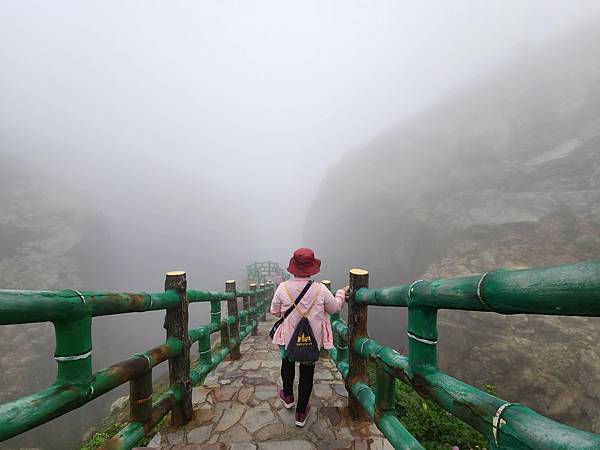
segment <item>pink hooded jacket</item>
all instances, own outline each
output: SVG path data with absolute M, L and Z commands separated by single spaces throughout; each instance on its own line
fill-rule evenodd
M 300 302 L 298 306 L 307 316 L 319 348 L 333 349 L 333 337 L 329 315 L 340 311 L 345 299 L 345 291 L 341 289 L 337 291 L 335 297 L 321 282 L 314 282 Z M 309 280 L 308 278 L 292 278 L 278 286 L 273 298 L 271 306 L 271 313 L 277 317 L 281 317 L 292 305 Z M 278 328 L 273 338 L 273 344 L 287 346 L 301 318 L 302 317 L 295 308 Z

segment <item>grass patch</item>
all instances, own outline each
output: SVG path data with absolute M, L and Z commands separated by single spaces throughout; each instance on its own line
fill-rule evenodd
M 108 422 L 100 426 L 100 429 L 95 432 L 85 441 L 80 445 L 79 450 L 94 450 L 98 448 L 115 435 L 123 428 L 128 424 L 120 422 L 116 422 L 108 423 Z
M 470 449 L 478 446 L 482 448 L 487 446 L 486 438 L 480 433 L 433 402 L 422 398 L 414 390 L 396 379 L 395 388 L 395 407 L 397 416 L 410 433 L 428 450 L 448 450 L 453 446 Z M 375 377 L 375 364 L 370 362 L 368 372 L 370 385 L 374 387 Z M 486 385 L 485 390 L 492 393 L 496 390 L 492 385 Z

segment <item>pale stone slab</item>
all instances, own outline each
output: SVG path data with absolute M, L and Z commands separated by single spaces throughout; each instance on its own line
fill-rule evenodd
M 370 449 L 373 450 L 394 450 L 393 446 L 390 443 L 387 439 L 383 438 L 373 438 L 370 444 Z
M 192 391 L 192 404 L 195 405 L 199 405 L 204 403 L 207 399 L 207 394 L 211 391 L 203 387 L 195 387 Z
M 328 371 L 324 370 L 320 370 L 315 373 L 314 378 L 316 380 L 328 380 L 333 381 L 334 379 L 333 375 Z
M 213 420 L 215 417 L 215 412 L 211 405 L 206 404 L 198 408 L 194 408 L 194 416 L 193 420 L 195 424 L 199 425 Z
M 251 443 L 235 443 L 231 445 L 230 450 L 256 450 L 256 445 Z
M 258 399 L 262 401 L 277 397 L 278 395 L 277 389 L 275 385 L 261 385 L 256 387 L 254 395 Z
M 216 402 L 229 401 L 234 397 L 238 390 L 236 388 L 228 387 L 222 387 L 213 391 L 213 395 Z
M 160 433 L 156 433 L 150 441 L 149 440 L 148 447 L 153 448 L 160 448 L 161 444 L 161 439 L 162 437 Z
M 110 407 L 110 412 L 112 413 L 116 410 L 118 410 L 123 409 L 128 402 L 129 398 L 128 396 L 124 396 L 119 398 L 112 403 Z
M 213 372 L 214 373 L 210 373 L 205 379 L 203 383 L 204 386 L 211 387 L 217 384 L 218 382 L 218 376 Z
M 219 422 L 215 428 L 216 431 L 221 432 L 226 430 L 236 424 L 241 418 L 244 413 L 244 408 L 236 406 L 233 406 L 229 409 L 225 409 L 221 418 Z
M 171 445 L 184 443 L 184 430 L 182 429 L 178 429 L 180 430 L 177 430 L 165 433 L 164 436 L 168 443 Z
M 247 404 L 250 399 L 251 399 L 254 392 L 254 387 L 252 386 L 245 386 L 240 388 L 238 392 L 237 401 L 244 404 Z
M 314 433 L 317 438 L 321 441 L 333 440 L 337 439 L 334 433 L 331 429 L 329 425 L 323 420 L 316 420 L 314 424 L 311 426 L 310 431 Z M 311 415 L 317 413 L 315 412 L 311 412 Z
M 191 444 L 202 444 L 206 442 L 210 436 L 212 429 L 212 424 L 202 426 L 195 428 L 188 432 L 187 437 L 187 442 Z
M 241 370 L 249 371 L 253 371 L 259 369 L 261 362 L 260 360 L 249 360 L 251 361 L 247 361 L 241 366 Z
M 383 436 L 382 432 L 378 429 L 376 425 L 372 423 L 369 428 L 369 434 L 373 436 Z
M 283 439 L 287 437 L 287 432 L 288 428 L 284 427 L 281 423 L 273 423 L 266 426 L 256 433 L 255 437 L 257 441 L 266 441 L 276 439 Z
M 329 385 L 325 384 L 315 384 L 313 388 L 313 392 L 315 396 L 323 398 L 326 398 L 332 395 L 332 390 Z
M 348 393 L 344 385 L 342 384 L 335 384 L 334 387 L 335 393 L 343 397 L 348 397 Z
M 286 440 L 284 441 L 271 441 L 263 442 L 258 444 L 258 450 L 314 450 L 315 446 L 311 442 L 304 440 Z
M 344 440 L 353 440 L 354 438 L 353 434 L 350 429 L 346 427 L 342 427 L 337 430 L 336 434 L 337 434 L 339 439 Z
M 352 441 L 346 440 L 327 440 L 325 441 L 320 441 L 318 444 L 318 450 L 352 450 Z M 354 450 L 361 450 L 357 447 L 354 447 Z M 367 450 L 366 446 L 363 450 Z
M 262 363 L 262 367 L 265 368 L 269 369 L 272 368 L 280 368 L 281 366 L 281 361 L 279 360 L 263 360 Z
M 276 420 L 274 415 L 270 408 L 256 407 L 248 410 L 244 416 L 241 422 L 247 430 L 251 433 L 255 433 L 262 428 L 267 425 L 274 422 Z
M 228 444 L 237 443 L 247 443 L 253 441 L 252 435 L 248 433 L 244 427 L 240 424 L 236 424 L 224 433 L 219 436 L 219 441 L 224 442 Z

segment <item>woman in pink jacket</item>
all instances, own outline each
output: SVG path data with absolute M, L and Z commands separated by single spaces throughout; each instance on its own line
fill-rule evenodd
M 298 306 L 308 319 L 318 346 L 327 349 L 333 348 L 333 337 L 329 315 L 340 311 L 345 298 L 345 290 L 341 289 L 337 291 L 335 297 L 321 282 L 314 282 L 301 300 Z M 314 252 L 308 248 L 300 248 L 294 252 L 287 269 L 294 277 L 278 286 L 273 298 L 271 306 L 271 313 L 280 318 L 293 304 L 312 276 L 320 271 L 321 261 L 314 256 Z M 301 317 L 295 308 L 278 328 L 273 338 L 273 342 L 279 346 L 280 354 L 282 359 L 281 372 L 284 387 L 279 391 L 279 395 L 285 407 L 289 409 L 294 406 L 293 386 L 295 374 L 295 363 L 285 358 L 285 350 Z M 298 403 L 296 407 L 296 426 L 304 426 L 310 413 L 309 399 L 312 391 L 315 363 L 300 363 L 300 377 L 298 389 Z

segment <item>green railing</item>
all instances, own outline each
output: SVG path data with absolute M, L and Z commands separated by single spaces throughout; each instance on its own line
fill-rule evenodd
M 490 449 L 572 450 L 577 449 L 600 449 L 600 436 L 553 421 L 520 404 L 505 401 L 458 380 L 439 370 L 437 364 L 437 310 L 444 309 L 490 312 L 500 314 L 541 314 L 596 317 L 600 315 L 600 262 L 586 262 L 538 269 L 514 270 L 500 270 L 480 275 L 432 281 L 418 280 L 409 285 L 378 289 L 368 289 L 368 272 L 360 269 L 350 270 L 350 290 L 348 324 L 339 319 L 339 315 L 332 316 L 335 347 L 330 354 L 345 381 L 349 394 L 349 413 L 354 420 L 362 420 L 369 416 L 396 449 L 423 449 L 422 445 L 406 429 L 396 415 L 394 407 L 394 385 L 396 379 L 412 387 L 418 394 L 436 403 L 480 432 L 488 439 Z M 368 306 L 406 307 L 408 311 L 408 356 L 402 355 L 392 348 L 383 346 L 369 338 L 367 331 L 367 310 Z M 374 387 L 368 386 L 367 361 L 373 361 L 377 367 Z M 515 367 L 515 378 L 520 375 Z
M 251 333 L 256 336 L 258 321 L 263 321 L 274 289 L 273 284 L 251 285 L 248 291 L 237 291 L 235 281 L 228 281 L 224 292 L 187 290 L 185 272 L 170 272 L 166 274 L 165 293 L 110 293 L 67 290 L 63 291 L 16 291 L 0 290 L 0 325 L 42 322 L 53 322 L 55 331 L 57 371 L 56 382 L 47 389 L 0 406 L 0 442 L 38 426 L 81 406 L 128 381 L 130 382 L 130 423 L 101 448 L 108 449 L 130 449 L 170 411 L 173 425 L 184 425 L 192 419 L 191 387 L 201 382 L 228 354 L 232 360 L 240 359 L 240 343 Z M 154 310 L 166 310 L 165 325 L 167 340 L 162 344 L 98 372 L 92 374 L 92 348 L 91 327 L 92 317 Z M 188 328 L 188 304 L 197 302 L 211 302 L 211 320 L 209 324 L 195 328 Z M 170 388 L 153 403 L 152 368 L 168 359 Z M 191 365 L 190 346 L 198 342 L 199 358 L 195 366 Z M 221 341 L 220 349 L 212 353 L 211 334 L 220 332 Z M 221 319 L 221 301 L 227 301 L 227 318 Z M 243 309 L 238 311 L 238 298 L 243 298 Z

